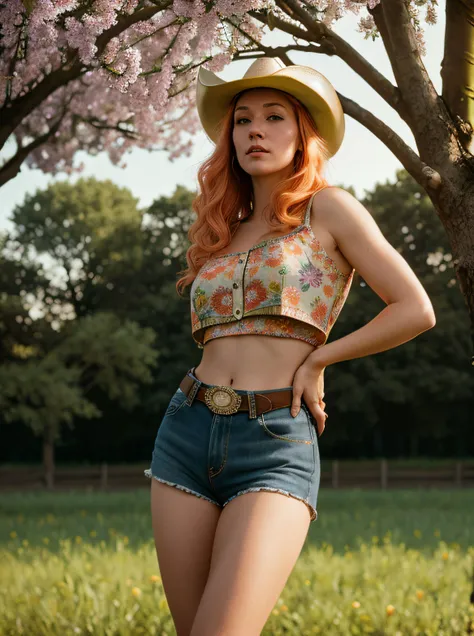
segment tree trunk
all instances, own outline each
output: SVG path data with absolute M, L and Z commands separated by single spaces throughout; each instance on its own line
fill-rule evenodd
M 54 447 L 53 430 L 51 426 L 46 426 L 43 439 L 43 457 L 44 479 L 47 490 L 54 490 Z
M 470 328 L 472 347 L 470 352 L 466 351 L 466 357 L 470 356 L 470 364 L 474 366 L 474 222 L 474 167 L 466 161 L 462 161 L 460 165 L 436 166 L 443 179 L 444 185 L 437 194 L 427 191 L 445 229 L 452 250 L 454 269 L 470 318 Z
M 371 13 L 383 36 L 401 100 L 406 107 L 401 113 L 414 136 L 420 160 L 424 167 L 421 172 L 431 176 L 425 184 L 418 171 L 407 169 L 428 194 L 445 229 L 452 249 L 456 275 L 470 316 L 472 345 L 474 349 L 474 198 L 474 158 L 468 149 L 469 145 L 465 138 L 467 131 L 472 135 L 472 122 L 463 122 L 457 110 L 458 102 L 455 93 L 444 85 L 442 96 L 437 93 L 418 52 L 415 29 L 405 0 L 391 0 L 377 5 Z M 445 58 L 442 63 L 443 85 L 451 67 L 452 47 L 460 47 L 459 42 L 450 37 L 446 42 Z M 470 363 L 474 364 L 473 348 L 469 353 Z M 466 83 L 467 67 L 462 79 L 463 87 Z M 454 34 L 450 24 L 447 33 Z M 448 18 L 454 19 L 451 13 Z

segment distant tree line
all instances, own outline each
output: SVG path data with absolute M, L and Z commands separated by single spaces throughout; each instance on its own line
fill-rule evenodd
M 2 434 L 0 462 L 43 462 L 51 485 L 54 462 L 116 462 L 149 460 L 159 423 L 169 400 L 186 370 L 199 363 L 202 353 L 192 340 L 188 296 L 180 298 L 175 291 L 176 274 L 186 266 L 187 232 L 194 216 L 191 205 L 195 193 L 179 186 L 171 197 L 160 197 L 147 209 L 140 209 L 131 192 L 110 182 L 89 178 L 72 183 L 59 182 L 28 196 L 12 213 L 13 229 L 0 239 L 0 422 Z M 325 371 L 325 396 L 328 424 L 319 445 L 326 457 L 468 456 L 474 450 L 474 385 L 468 361 L 470 342 L 468 313 L 454 273 L 453 260 L 445 233 L 424 190 L 403 170 L 399 170 L 394 183 L 379 184 L 360 201 L 371 211 L 386 238 L 410 264 L 431 298 L 437 316 L 437 326 L 396 349 L 330 366 Z M 385 305 L 356 272 L 351 293 L 328 341 L 332 341 L 364 325 Z

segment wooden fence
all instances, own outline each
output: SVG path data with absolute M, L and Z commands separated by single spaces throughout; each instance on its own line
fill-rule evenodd
M 474 487 L 474 463 L 458 461 L 432 467 L 406 465 L 402 462 L 383 460 L 376 461 L 353 461 L 325 460 L 322 465 L 321 478 L 321 487 L 334 488 L 376 488 L 380 489 L 397 488 L 462 488 Z M 150 466 L 144 462 L 142 468 L 138 465 L 109 465 L 104 462 L 100 465 L 87 467 L 57 467 L 54 476 L 54 490 L 125 490 L 149 487 L 150 481 L 142 472 Z M 44 472 L 41 466 L 31 467 L 0 467 L 0 492 L 45 490 Z

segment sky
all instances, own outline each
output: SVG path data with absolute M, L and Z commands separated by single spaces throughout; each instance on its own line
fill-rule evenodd
M 75 164 L 85 163 L 83 172 L 71 176 L 61 173 L 54 176 L 22 166 L 21 172 L 0 189 L 0 230 L 11 228 L 10 216 L 15 206 L 22 203 L 26 194 L 45 189 L 51 182 L 68 180 L 73 184 L 78 178 L 93 176 L 99 179 L 109 179 L 121 186 L 127 187 L 138 200 L 141 207 L 145 207 L 161 196 L 170 196 L 178 184 L 193 190 L 198 190 L 197 171 L 200 165 L 212 152 L 213 146 L 203 131 L 195 136 L 194 150 L 191 155 L 170 161 L 165 151 L 149 152 L 143 149 L 135 149 L 123 157 L 127 165 L 124 169 L 113 165 L 105 152 L 92 158 L 83 152 L 76 153 Z M 359 123 L 345 115 L 346 129 L 343 143 L 336 155 L 329 160 L 325 175 L 329 182 L 345 188 L 352 186 L 357 197 L 361 198 L 378 183 L 395 182 L 395 172 L 403 166 L 381 141 Z M 312 67 L 326 76 L 340 94 L 353 100 L 382 120 L 416 151 L 416 146 L 410 129 L 392 108 L 356 73 L 338 57 L 297 51 L 288 53 L 293 63 Z M 396 83 L 381 38 L 364 40 L 363 34 L 357 31 L 358 16 L 349 14 L 334 24 L 333 30 L 343 38 L 392 83 Z M 437 92 L 441 94 L 441 79 L 440 74 L 444 43 L 445 15 L 445 0 L 440 0 L 437 9 L 438 22 L 434 25 L 427 25 L 422 18 L 427 54 L 422 60 Z M 241 78 L 254 59 L 234 61 L 216 75 L 227 81 Z M 293 41 L 291 37 L 275 30 L 264 35 L 263 43 L 267 46 L 287 45 Z M 7 145 L 0 155 L 1 164 L 11 155 L 12 145 Z M 367 15 L 362 10 L 360 16 Z M 425 16 L 422 10 L 419 17 Z

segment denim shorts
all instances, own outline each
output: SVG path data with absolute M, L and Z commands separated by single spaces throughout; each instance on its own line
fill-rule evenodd
M 308 508 L 311 522 L 318 518 L 316 506 L 320 482 L 320 459 L 316 421 L 303 400 L 298 415 L 294 418 L 290 412 L 290 407 L 281 407 L 253 418 L 249 417 L 249 411 L 239 411 L 230 415 L 222 415 L 212 412 L 205 403 L 194 398 L 197 388 L 216 386 L 203 383 L 196 377 L 192 369 L 186 373 L 199 385 L 191 388 L 188 397 L 179 387 L 172 396 L 157 432 L 150 469 L 145 470 L 145 475 L 205 499 L 222 508 L 236 497 L 247 492 L 266 491 L 277 492 L 303 501 Z M 293 387 L 258 391 L 234 390 L 239 395 L 287 390 Z

